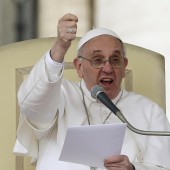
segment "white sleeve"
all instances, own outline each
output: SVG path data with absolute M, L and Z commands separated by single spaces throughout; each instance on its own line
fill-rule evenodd
M 165 168 L 159 166 L 155 166 L 147 164 L 148 165 L 140 163 L 136 163 L 134 164 L 133 164 L 135 168 L 135 170 L 170 170 Z
M 48 51 L 47 55 L 42 58 L 33 68 L 27 79 L 23 82 L 19 90 L 18 95 L 18 101 L 20 108 L 21 113 L 24 114 L 28 122 L 33 126 L 38 129 L 47 129 L 55 119 L 60 100 L 60 90 L 63 72 L 63 63 L 53 63 L 49 61 L 49 53 Z
M 50 132 L 53 127 L 57 126 L 57 122 L 58 112 L 61 108 L 61 104 L 64 108 L 64 100 L 61 94 L 61 86 L 63 71 L 63 63 L 53 63 L 48 60 L 49 53 L 40 59 L 40 60 L 33 68 L 27 79 L 24 80 L 18 92 L 18 101 L 20 108 L 20 118 L 18 127 L 17 132 L 17 137 L 16 144 L 14 148 L 14 153 L 17 154 L 26 155 L 36 159 L 38 155 L 38 140 L 43 136 Z
M 45 61 L 46 71 L 48 78 L 50 82 L 55 82 L 57 78 L 61 75 L 62 70 L 64 66 L 64 65 L 63 61 L 62 63 L 55 62 L 55 61 L 51 59 L 50 52 L 48 51 L 45 57 Z

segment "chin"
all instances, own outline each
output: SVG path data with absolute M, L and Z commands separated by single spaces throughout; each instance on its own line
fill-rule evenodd
M 105 92 L 109 99 L 114 99 L 114 95 L 110 93 Z

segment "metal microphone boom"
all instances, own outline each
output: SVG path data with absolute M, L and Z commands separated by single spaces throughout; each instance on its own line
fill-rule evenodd
M 103 91 L 103 88 L 101 86 L 97 85 L 92 88 L 91 93 L 92 98 L 97 99 L 102 103 L 114 113 L 123 123 L 127 123 L 127 127 L 132 131 L 138 134 L 145 135 L 162 136 L 170 136 L 170 132 L 164 131 L 146 131 L 138 129 L 132 126 L 124 116 L 121 112 L 113 103 L 107 96 Z

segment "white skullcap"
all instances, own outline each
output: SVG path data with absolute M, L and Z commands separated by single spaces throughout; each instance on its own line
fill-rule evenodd
M 87 42 L 91 39 L 100 35 L 110 35 L 117 38 L 118 39 L 122 42 L 123 45 L 123 42 L 120 38 L 116 33 L 109 29 L 103 28 L 95 28 L 93 29 L 88 32 L 80 39 L 77 49 L 77 51 Z

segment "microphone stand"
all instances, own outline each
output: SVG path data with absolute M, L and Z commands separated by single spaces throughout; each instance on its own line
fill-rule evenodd
M 106 95 L 103 91 L 102 91 L 100 86 L 95 86 L 92 91 L 92 97 L 97 99 L 102 103 L 108 108 L 124 123 L 126 123 L 128 128 L 132 131 L 138 134 L 143 135 L 162 136 L 170 136 L 170 131 L 146 131 L 138 129 L 132 126 L 127 120 L 121 112 L 113 103 Z
M 170 136 L 170 132 L 162 131 L 146 131 L 138 129 L 132 126 L 123 115 L 119 109 L 118 112 L 117 110 L 114 114 L 124 123 L 127 123 L 127 127 L 132 131 L 138 134 L 142 135 L 146 135 L 161 136 Z

